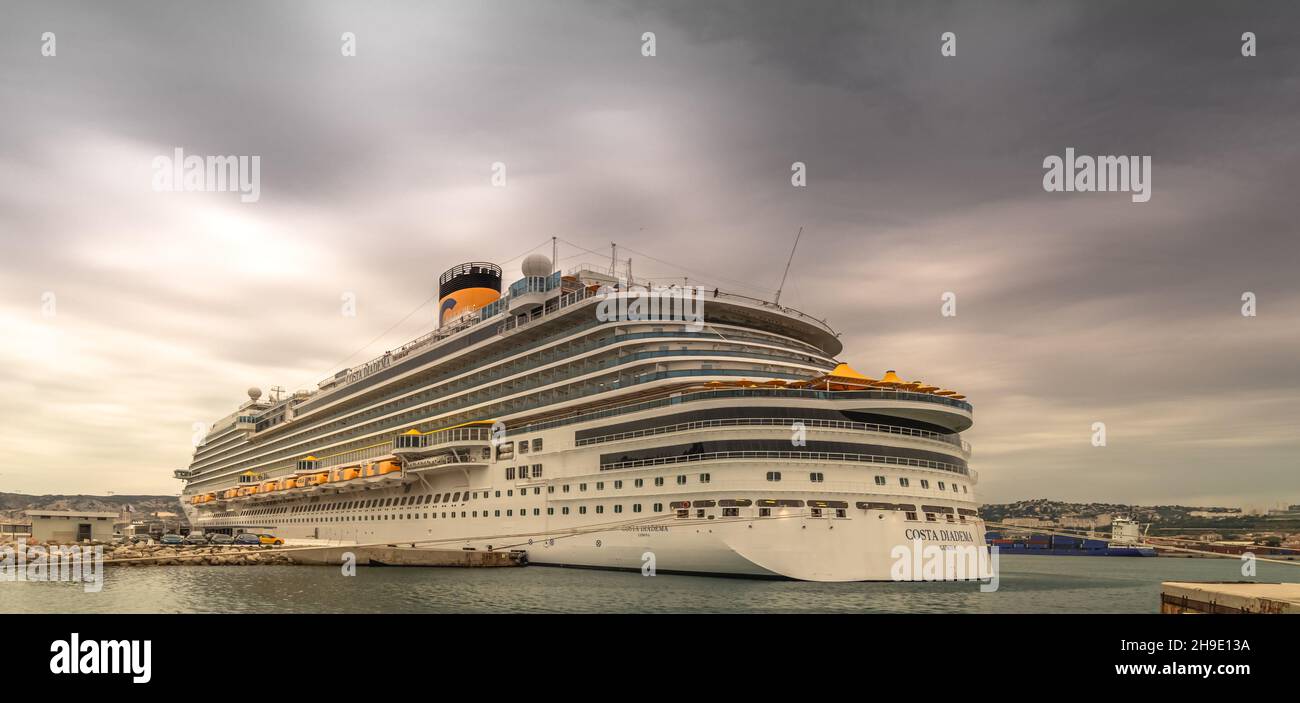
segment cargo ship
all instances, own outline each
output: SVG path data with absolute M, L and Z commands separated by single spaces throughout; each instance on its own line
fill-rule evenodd
M 1135 557 L 1153 557 L 1158 555 L 1154 548 L 1140 542 L 1141 531 L 1137 522 L 1126 518 L 1117 518 L 1112 522 L 1111 539 L 1107 540 L 1077 536 L 1037 534 L 1032 534 L 1026 537 L 1006 537 L 998 532 L 987 532 L 985 536 L 989 547 L 998 547 L 1000 555 L 1096 556 Z

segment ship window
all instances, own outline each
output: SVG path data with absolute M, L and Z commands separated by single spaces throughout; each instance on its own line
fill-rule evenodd
M 846 509 L 841 508 L 836 510 L 836 518 L 844 518 L 847 516 Z
M 621 504 L 618 504 L 614 505 L 614 513 L 622 513 L 622 506 Z
M 621 489 L 623 486 L 623 481 L 621 480 L 618 480 L 614 481 L 614 488 L 617 489 Z
M 812 508 L 810 511 L 812 518 L 818 518 L 822 517 L 822 509 L 818 508 Z
M 603 490 L 604 488 L 604 482 L 602 481 L 598 481 L 600 482 L 596 482 L 596 490 Z
M 739 508 L 731 507 L 729 508 L 723 508 L 722 513 L 723 517 L 739 517 Z
M 519 467 L 519 479 L 523 480 L 529 478 L 529 467 L 526 465 Z
M 540 495 L 541 492 L 540 487 L 534 487 L 533 491 L 534 495 Z
M 508 517 L 513 516 L 513 510 L 511 509 L 507 509 L 506 513 Z
M 548 494 L 553 494 L 554 492 L 554 485 L 548 485 L 547 490 Z
M 964 494 L 968 492 L 967 490 L 967 486 L 966 485 L 962 485 L 962 493 Z
M 817 472 L 813 472 L 809 474 L 811 482 L 824 482 L 824 477 L 823 473 Z
M 539 478 L 543 475 L 542 471 L 543 467 L 542 464 L 533 464 L 532 467 L 532 476 L 535 478 Z
M 521 440 L 519 443 L 518 450 L 520 454 L 528 453 L 529 449 L 529 442 L 526 440 Z
M 910 483 L 909 479 L 907 478 L 900 478 L 899 481 L 901 487 L 908 487 Z
M 579 490 L 582 491 L 586 491 L 587 489 L 587 484 L 585 483 L 580 483 L 579 486 Z
M 501 497 L 501 493 L 498 489 L 496 492 L 495 490 L 495 496 L 493 496 L 499 498 Z
M 458 502 L 460 499 L 460 492 L 456 492 L 453 497 L 452 502 Z
M 507 467 L 505 470 L 506 476 L 506 480 L 514 480 L 515 476 L 515 471 L 514 467 Z
M 563 507 L 562 507 L 561 511 L 563 515 L 568 515 L 570 512 L 570 508 L 567 506 Z
M 654 503 L 653 508 L 654 512 L 658 513 L 663 511 L 663 503 Z
M 642 511 L 642 507 L 639 503 L 637 504 L 633 504 L 633 512 L 635 513 L 639 513 Z
M 579 514 L 586 514 L 586 506 L 580 506 L 579 509 Z
M 533 515 L 536 516 L 540 515 L 540 508 L 533 508 Z
M 937 522 L 937 516 L 932 513 L 926 513 L 926 522 Z
M 506 492 L 507 497 L 513 497 L 513 489 L 508 489 Z
M 952 484 L 953 490 L 954 493 L 958 492 L 958 484 Z
M 664 484 L 664 478 L 662 477 L 657 477 L 656 476 L 654 485 L 657 486 L 663 486 Z
M 547 514 L 550 515 L 554 515 L 554 508 L 552 507 L 548 507 L 547 510 Z
M 759 508 L 759 517 L 771 517 L 771 508 Z
M 637 478 L 639 479 L 635 479 L 634 483 L 634 487 L 639 488 L 643 487 L 644 483 L 643 479 Z
M 938 490 L 942 491 L 947 489 L 946 488 L 945 482 L 939 480 L 938 485 Z
M 541 451 L 543 446 L 543 442 L 542 438 L 536 438 L 532 440 L 532 449 L 534 452 Z
M 956 521 L 955 520 L 955 516 L 951 514 L 947 514 L 945 517 L 947 522 L 951 523 Z
M 687 481 L 685 475 L 678 475 L 676 478 L 676 483 L 679 485 L 685 485 Z
M 878 475 L 874 477 L 875 485 L 886 485 L 886 477 Z
M 920 483 L 921 483 L 921 488 L 926 489 L 930 488 L 929 487 L 929 481 L 925 479 L 922 479 Z
M 570 485 L 568 484 L 564 484 L 562 488 L 562 492 L 566 492 L 564 493 L 570 492 Z
M 699 474 L 699 483 L 710 483 L 711 479 L 711 475 L 708 473 Z
M 680 519 L 684 519 L 689 517 L 689 509 L 677 509 L 676 512 L 676 517 Z
M 603 509 L 603 505 L 597 505 L 595 511 L 598 514 L 603 514 L 604 510 Z
M 767 472 L 766 476 L 766 480 L 769 481 L 776 482 L 781 480 L 781 472 Z

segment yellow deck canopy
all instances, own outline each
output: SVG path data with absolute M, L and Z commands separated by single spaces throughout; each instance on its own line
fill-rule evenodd
M 883 385 L 885 384 L 894 385 L 902 385 L 906 383 L 894 370 L 891 369 L 886 371 L 885 375 L 882 378 L 879 383 Z
M 833 370 L 826 375 L 832 377 L 843 379 L 847 379 L 865 381 L 869 382 L 873 380 L 862 374 L 854 369 L 846 363 L 839 363 Z
M 821 376 L 806 382 L 809 387 L 830 390 L 841 390 L 862 389 L 876 383 L 875 379 L 870 378 L 852 368 L 846 363 L 839 363 L 834 369 Z

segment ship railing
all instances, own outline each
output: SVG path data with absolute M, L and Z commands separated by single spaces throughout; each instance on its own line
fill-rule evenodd
M 849 453 L 754 450 L 743 451 L 706 452 L 686 455 L 605 463 L 599 465 L 602 471 L 711 461 L 755 459 L 768 460 L 774 459 L 825 462 L 858 462 L 874 464 L 903 466 L 941 470 L 966 476 L 970 474 L 968 467 L 946 462 L 891 456 Z
M 897 435 L 932 441 L 960 448 L 965 453 L 969 454 L 969 444 L 957 436 L 919 429 L 871 423 L 820 419 L 782 418 L 722 418 L 681 423 L 581 439 L 575 441 L 575 446 L 584 446 L 707 428 L 730 427 L 777 427 L 797 429 L 797 425 L 813 428 L 874 432 Z
M 691 391 L 668 397 L 588 411 L 578 411 L 553 419 L 531 424 L 518 429 L 513 432 L 526 432 L 539 431 L 574 423 L 584 422 L 699 400 L 770 397 L 777 398 L 802 398 L 822 400 L 871 399 L 914 401 L 944 405 L 970 412 L 973 407 L 968 403 L 934 395 L 890 390 L 830 391 L 804 389 L 774 389 L 724 389 Z M 709 369 L 666 372 L 654 375 L 665 377 L 704 375 L 725 375 L 731 369 Z M 780 375 L 765 371 L 764 376 Z M 741 373 L 753 375 L 752 372 L 735 371 Z

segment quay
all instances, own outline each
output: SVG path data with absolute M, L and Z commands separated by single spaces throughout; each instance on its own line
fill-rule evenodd
M 524 566 L 528 563 L 526 553 L 519 551 L 487 551 L 388 546 L 324 546 L 316 548 L 292 548 L 291 563 L 310 565 L 339 565 L 350 559 L 354 559 L 354 565 L 483 568 Z
M 1300 614 L 1300 583 L 1203 582 L 1162 582 L 1160 612 L 1167 614 Z

